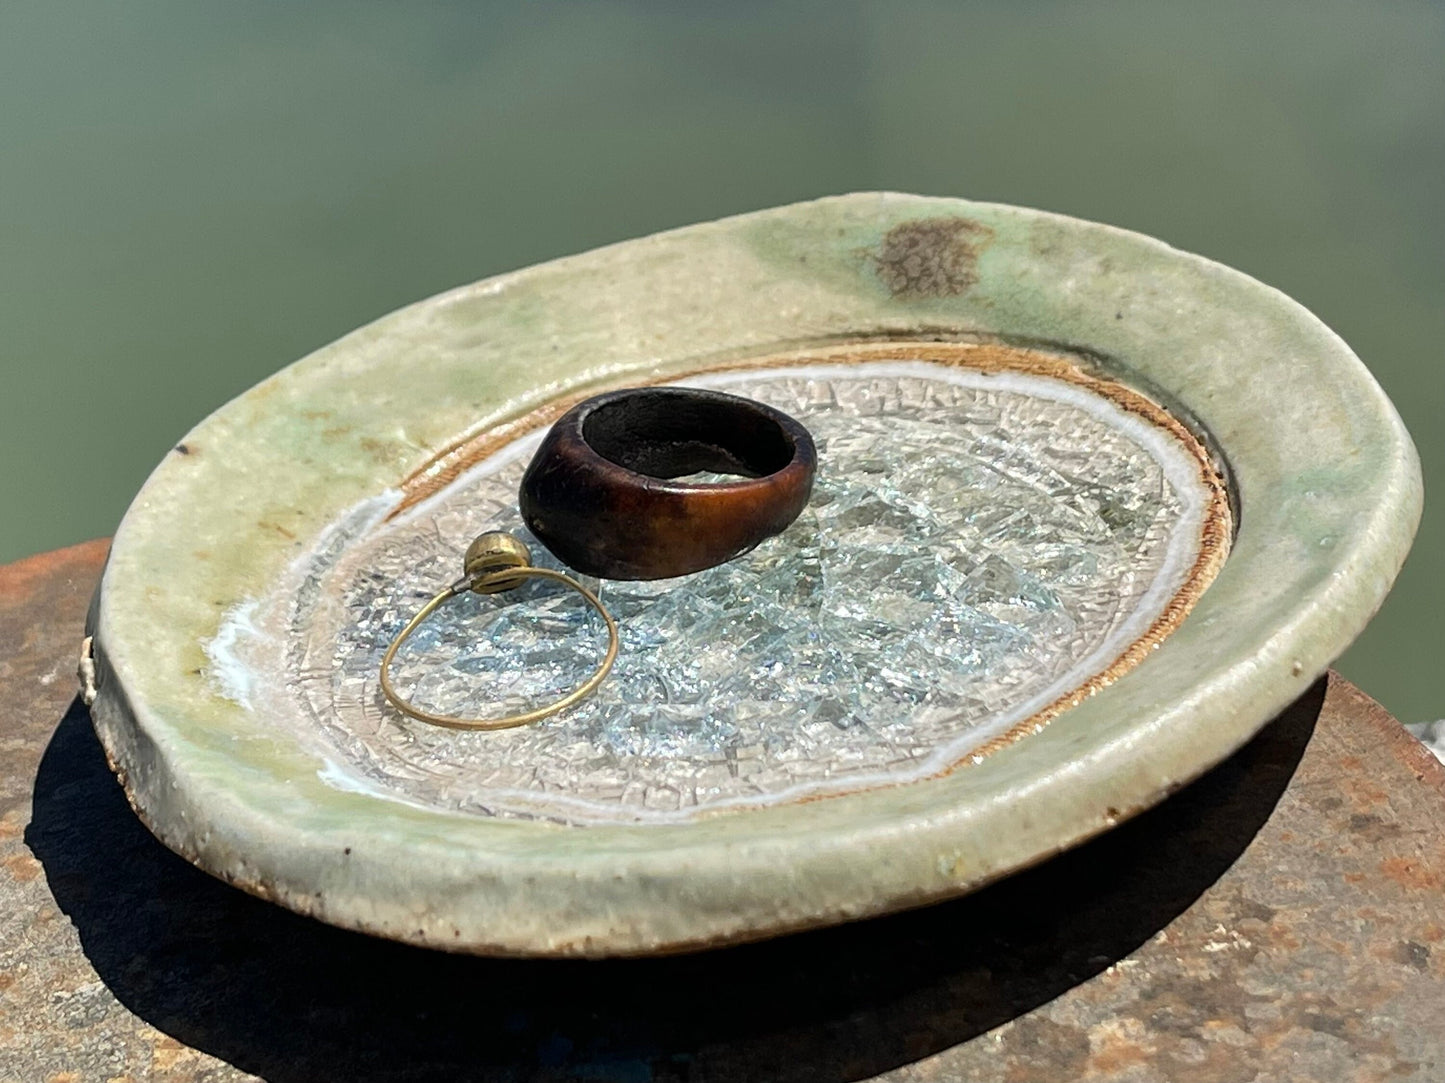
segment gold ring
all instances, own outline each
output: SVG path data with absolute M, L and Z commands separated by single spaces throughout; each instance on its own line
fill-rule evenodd
M 510 534 L 496 532 L 480 535 L 468 548 L 464 561 L 464 577 L 437 594 L 423 606 L 391 642 L 380 664 L 380 684 L 386 699 L 407 716 L 436 725 L 463 730 L 497 730 L 521 726 L 545 718 L 579 702 L 594 691 L 607 676 L 618 654 L 619 640 L 616 623 L 594 592 L 562 572 L 532 566 L 526 545 Z M 577 592 L 602 616 L 610 638 L 605 656 L 591 676 L 570 693 L 543 707 L 494 719 L 473 719 L 434 713 L 417 708 L 397 693 L 390 679 L 390 666 L 400 647 L 437 608 L 453 597 L 469 591 L 485 595 L 514 589 L 528 578 L 559 581 Z

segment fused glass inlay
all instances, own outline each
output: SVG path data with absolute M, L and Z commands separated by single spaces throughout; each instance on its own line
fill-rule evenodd
M 1218 513 L 1202 452 L 1188 439 L 1078 382 L 1019 372 L 984 372 L 928 362 L 882 361 L 742 370 L 677 381 L 747 395 L 787 411 L 809 427 L 818 445 L 819 469 L 811 504 L 787 531 L 733 562 L 681 579 L 644 583 L 587 580 L 619 621 L 622 648 L 612 676 L 582 705 L 532 726 L 497 732 L 457 732 L 411 720 L 384 703 L 376 677 L 380 656 L 401 625 L 437 589 L 456 578 L 467 543 L 485 529 L 524 532 L 517 510 L 517 486 L 541 429 L 498 450 L 436 494 L 388 522 L 396 495 L 358 507 L 298 566 L 297 580 L 231 621 L 227 649 L 257 670 L 287 673 L 286 686 L 252 688 L 279 724 L 302 730 L 324 756 L 326 781 L 427 806 L 575 823 L 673 821 L 734 807 L 772 804 L 919 779 L 952 768 L 1007 735 L 1017 736 L 1136 647 L 1195 579 L 1208 517 Z M 505 595 L 456 599 L 439 611 L 400 652 L 393 675 L 402 693 L 429 710 L 464 716 L 500 715 L 551 699 L 590 674 L 606 642 L 600 621 L 573 592 L 541 581 Z M 561 566 L 533 541 L 538 564 Z

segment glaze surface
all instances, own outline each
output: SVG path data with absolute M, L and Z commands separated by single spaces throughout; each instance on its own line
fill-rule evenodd
M 621 624 L 623 651 L 610 679 L 583 704 L 556 718 L 508 733 L 456 733 L 413 722 L 389 707 L 376 691 L 378 657 L 412 607 L 457 566 L 461 541 L 490 528 L 524 532 L 515 501 L 517 482 L 541 429 L 502 446 L 439 493 L 393 520 L 366 504 L 335 527 L 350 539 L 339 553 L 333 539 L 234 626 L 221 628 L 260 710 L 303 742 L 320 736 L 329 778 L 431 807 L 568 822 L 674 822 L 727 809 L 764 806 L 918 780 L 951 770 L 999 736 L 1046 722 L 1050 707 L 1101 674 L 1120 675 L 1123 657 L 1169 612 L 1177 623 L 1219 566 L 1201 559 L 1211 536 L 1228 536 L 1227 508 L 1203 447 L 1065 379 L 936 363 L 866 361 L 719 372 L 683 381 L 746 395 L 797 417 L 814 431 L 825 466 L 807 510 L 787 531 L 737 560 L 686 577 L 658 582 L 590 581 Z M 528 709 L 576 685 L 596 663 L 601 623 L 568 592 L 540 585 L 487 601 L 469 599 L 438 611 L 400 657 L 408 696 L 441 713 L 471 717 Z
M 1395 411 L 1356 356 L 1299 304 L 1239 273 L 1127 231 L 1015 207 L 885 193 L 861 193 L 766 211 L 649 237 L 465 286 L 389 315 L 280 372 L 206 418 L 152 474 L 120 526 L 93 609 L 97 731 L 138 812 L 166 844 L 225 880 L 323 920 L 421 944 L 490 954 L 599 955 L 650 953 L 755 939 L 959 895 L 1095 834 L 1159 800 L 1233 751 L 1320 675 L 1378 608 L 1408 550 L 1422 503 L 1418 459 Z M 1041 731 L 988 749 L 979 764 L 922 781 L 672 823 L 567 825 L 416 805 L 359 786 L 257 704 L 264 691 L 235 655 L 273 586 L 329 543 L 348 544 L 332 527 L 360 506 L 400 518 L 514 436 L 524 420 L 595 392 L 811 350 L 843 356 L 871 341 L 869 361 L 916 360 L 916 347 L 891 341 L 943 340 L 958 349 L 1053 351 L 1080 361 L 1089 376 L 1139 391 L 1206 438 L 1227 466 L 1239 515 L 1228 558 L 1192 611 L 1116 680 L 1088 681 Z

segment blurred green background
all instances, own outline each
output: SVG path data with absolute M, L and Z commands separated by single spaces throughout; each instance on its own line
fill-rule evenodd
M 1445 468 L 1445 374 L 1445 6 L 1421 3 L 1161 3 L 799 4 L 250 2 L 6 2 L 0 6 L 0 501 L 0 561 L 110 533 L 151 466 L 201 416 L 280 366 L 383 312 L 460 282 L 659 229 L 824 194 L 883 188 L 1020 203 L 1131 227 L 1238 267 L 1298 298 L 1350 341 L 1394 399 L 1419 444 L 1428 482 Z M 1436 670 L 1445 644 L 1445 504 L 1432 504 L 1399 587 L 1341 669 L 1408 722 L 1445 716 L 1445 684 Z

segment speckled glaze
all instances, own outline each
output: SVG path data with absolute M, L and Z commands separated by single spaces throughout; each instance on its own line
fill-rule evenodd
M 1244 275 L 1137 234 L 1021 208 L 868 192 L 806 203 L 652 236 L 463 287 L 386 316 L 282 371 L 205 419 L 155 470 L 120 526 L 93 609 L 97 731 L 140 816 L 167 845 L 226 881 L 327 921 L 425 945 L 497 955 L 643 954 L 735 942 L 911 906 L 963 893 L 1088 837 L 1155 802 L 1233 751 L 1326 668 L 1378 608 L 1404 558 L 1420 512 L 1421 486 L 1415 451 L 1390 403 L 1349 348 L 1299 305 Z M 550 403 L 598 388 L 657 380 L 742 358 L 865 338 L 935 338 L 1031 343 L 1073 354 L 1172 408 L 1207 434 L 1231 470 L 1238 528 L 1228 560 L 1190 615 L 1143 663 L 1033 734 L 943 778 L 783 807 L 748 810 L 685 824 L 573 828 L 426 810 L 326 784 L 315 758 L 209 680 L 207 650 L 226 615 L 264 591 L 345 509 L 398 488 L 421 469 L 446 470 L 446 451 Z

